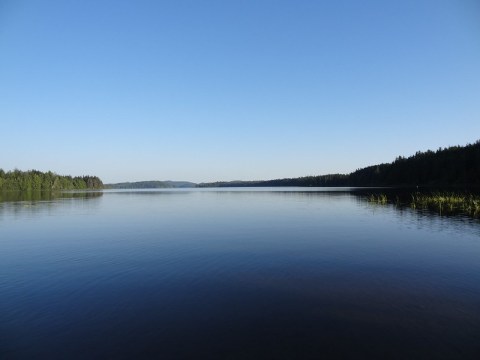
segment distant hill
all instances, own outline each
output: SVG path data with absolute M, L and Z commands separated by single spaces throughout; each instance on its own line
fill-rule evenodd
M 168 180 L 163 182 L 165 183 L 171 187 L 176 188 L 189 188 L 196 187 L 197 185 L 196 183 L 185 181 L 174 181 Z
M 149 181 L 131 182 L 127 182 L 111 184 L 106 184 L 105 187 L 107 189 L 144 189 L 167 188 L 186 188 L 195 187 L 196 185 L 195 183 L 183 181 L 173 181 L 167 180 L 169 181 Z
M 453 186 L 480 187 L 480 140 L 475 143 L 464 146 L 455 146 L 435 151 L 418 152 L 407 158 L 400 156 L 394 161 L 390 163 L 374 165 L 357 170 L 349 174 L 336 174 L 279 179 L 263 181 L 242 181 L 202 183 L 197 187 L 241 187 L 284 186 L 407 186 Z

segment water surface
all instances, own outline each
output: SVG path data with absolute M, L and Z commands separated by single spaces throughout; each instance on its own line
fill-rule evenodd
M 193 189 L 150 191 L 106 191 L 102 193 L 65 193 L 60 196 L 4 198 L 0 205 L 0 358 L 24 359 L 41 358 L 58 359 L 71 358 L 262 359 L 317 358 L 331 356 L 354 358 L 480 358 L 480 221 L 464 217 L 441 217 L 434 214 L 369 204 L 359 192 L 348 189 L 238 189 Z

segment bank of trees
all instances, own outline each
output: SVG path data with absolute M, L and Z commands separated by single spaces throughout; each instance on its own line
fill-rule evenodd
M 103 188 L 103 183 L 97 176 L 79 176 L 75 177 L 69 176 L 62 176 L 49 171 L 50 172 L 42 172 L 35 170 L 25 171 L 15 170 L 6 172 L 0 168 L 0 191 L 42 191 L 63 190 L 86 189 L 99 189 Z
M 349 175 L 349 183 L 353 186 L 454 186 L 480 186 L 480 140 L 475 143 L 464 146 L 455 146 L 443 149 L 441 148 L 436 151 L 417 152 L 416 154 L 406 158 L 401 156 L 391 163 L 376 165 L 357 170 Z
M 445 187 L 449 186 L 480 187 L 480 140 L 475 143 L 464 146 L 455 146 L 435 151 L 418 152 L 410 157 L 399 156 L 394 162 L 375 165 L 359 169 L 349 174 L 337 174 L 291 178 L 262 181 L 242 181 L 207 183 L 199 184 L 198 187 L 230 187 L 237 186 L 241 187 L 282 186 L 317 186 L 321 187 L 352 186 L 425 186 Z

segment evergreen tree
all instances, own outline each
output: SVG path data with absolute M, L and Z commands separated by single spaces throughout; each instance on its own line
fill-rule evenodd
M 85 189 L 103 189 L 103 182 L 97 176 L 86 176 L 73 178 L 70 176 L 60 176 L 50 171 L 45 173 L 36 170 L 22 171 L 16 169 L 6 172 L 2 169 L 0 169 L 0 191 L 43 191 L 62 190 Z

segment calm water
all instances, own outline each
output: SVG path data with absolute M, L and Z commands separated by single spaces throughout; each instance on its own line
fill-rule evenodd
M 480 221 L 461 217 L 447 217 L 389 206 L 373 206 L 355 192 L 288 189 L 126 191 L 79 194 L 63 194 L 59 197 L 3 199 L 0 203 L 0 359 L 141 358 L 182 359 L 274 359 L 315 358 L 334 355 L 349 358 L 389 358 L 480 359 Z

